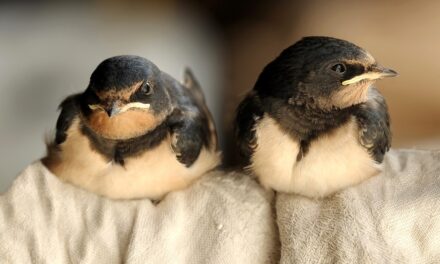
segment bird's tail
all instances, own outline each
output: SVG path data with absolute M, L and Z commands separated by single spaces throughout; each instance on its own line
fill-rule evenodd
M 189 67 L 185 67 L 184 72 L 183 80 L 183 84 L 186 88 L 190 90 L 191 92 L 196 98 L 200 104 L 205 104 L 205 98 L 201 87 L 199 83 L 195 77 L 192 71 Z
M 198 105 L 202 108 L 208 120 L 208 127 L 212 136 L 211 141 L 213 146 L 217 149 L 218 147 L 218 140 L 216 131 L 213 117 L 211 113 L 208 108 L 203 91 L 199 83 L 195 77 L 192 71 L 189 67 L 185 67 L 184 71 L 183 82 L 183 86 L 189 90 L 196 100 Z

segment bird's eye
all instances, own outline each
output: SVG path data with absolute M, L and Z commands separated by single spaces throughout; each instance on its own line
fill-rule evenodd
M 141 89 L 142 93 L 147 94 L 147 95 L 151 93 L 152 89 L 151 90 L 151 86 L 148 82 L 144 82 L 142 85 Z
M 346 70 L 346 66 L 343 64 L 341 63 L 339 63 L 334 65 L 331 67 L 331 71 L 332 70 L 337 73 L 341 74 L 345 72 Z

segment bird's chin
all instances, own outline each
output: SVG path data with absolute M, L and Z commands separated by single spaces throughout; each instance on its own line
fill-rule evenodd
M 85 121 L 88 127 L 97 134 L 104 138 L 114 140 L 125 140 L 137 137 L 145 134 L 157 127 L 164 120 L 160 117 L 158 117 L 151 113 L 144 111 L 128 111 L 109 118 L 105 112 L 99 111 L 91 114 Z
M 374 81 L 368 80 L 361 80 L 359 82 L 345 86 L 333 93 L 324 104 L 325 105 L 342 109 L 346 108 L 366 102 L 368 99 L 368 92 Z

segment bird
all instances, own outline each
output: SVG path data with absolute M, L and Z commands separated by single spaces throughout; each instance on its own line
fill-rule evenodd
M 263 187 L 280 192 L 291 193 L 315 199 L 324 198 L 363 181 L 383 171 L 384 156 L 391 146 L 390 117 L 385 99 L 375 86 L 375 80 L 396 76 L 398 72 L 380 65 L 368 51 L 346 40 L 323 36 L 309 36 L 301 39 L 281 52 L 275 59 L 266 65 L 258 77 L 253 89 L 249 91 L 237 108 L 235 122 L 235 135 L 244 170 L 256 177 Z
M 114 199 L 135 199 L 148 198 L 154 200 L 160 200 L 169 192 L 185 188 L 202 175 L 218 166 L 222 157 L 218 147 L 216 129 L 199 83 L 190 69 L 185 68 L 183 81 L 180 82 L 161 70 L 152 62 L 145 58 L 132 55 L 122 55 L 109 58 L 101 62 L 92 73 L 87 88 L 83 92 L 68 96 L 60 105 L 60 113 L 57 121 L 55 134 L 47 144 L 47 154 L 41 161 L 51 172 L 64 181 L 99 195 Z

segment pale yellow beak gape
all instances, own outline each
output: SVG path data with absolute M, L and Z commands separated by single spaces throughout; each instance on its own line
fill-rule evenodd
M 393 77 L 398 75 L 399 74 L 395 71 L 391 69 L 385 68 L 377 65 L 372 67 L 369 71 L 362 74 L 356 76 L 348 80 L 343 81 L 341 85 L 348 85 L 356 83 L 363 80 L 374 80 L 383 78 L 388 77 Z
M 89 105 L 90 110 L 95 110 L 99 109 L 104 111 L 107 112 L 108 116 L 111 117 L 121 113 L 123 113 L 129 110 L 130 109 L 144 109 L 148 110 L 150 108 L 150 104 L 146 104 L 138 102 L 134 102 L 121 106 L 123 107 L 118 107 L 117 104 L 113 104 L 111 108 L 110 109 L 106 109 L 102 106 L 97 104 Z

